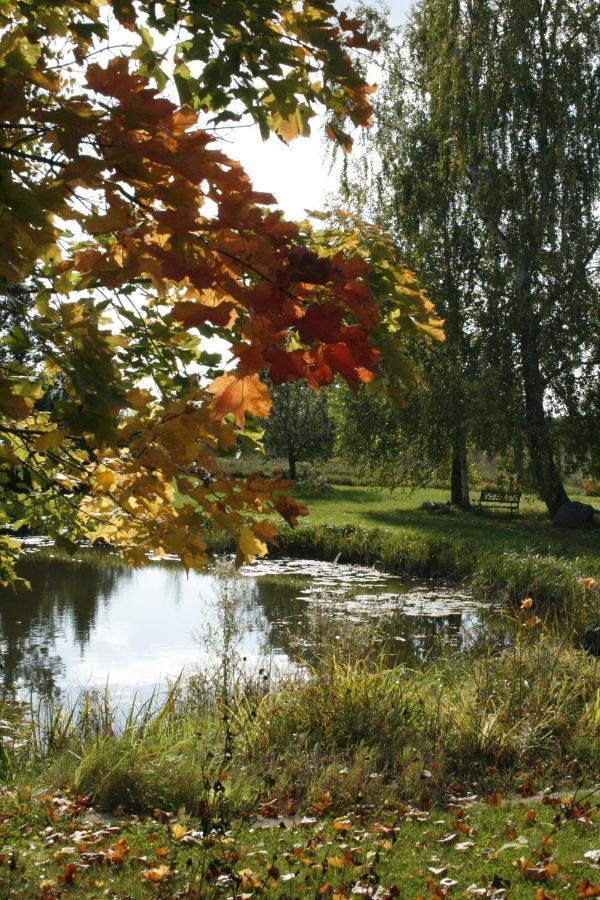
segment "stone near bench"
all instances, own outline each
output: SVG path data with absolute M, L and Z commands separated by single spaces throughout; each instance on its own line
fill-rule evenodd
M 594 525 L 594 507 L 588 504 L 582 503 L 578 501 L 571 501 L 560 506 L 553 519 L 553 524 L 559 527 L 577 529 L 592 528 Z
M 421 503 L 420 510 L 432 513 L 451 514 L 453 511 L 450 503 L 442 504 L 430 500 L 426 500 Z

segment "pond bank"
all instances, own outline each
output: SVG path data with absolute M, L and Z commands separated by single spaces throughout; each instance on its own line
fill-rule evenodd
M 476 597 L 497 600 L 512 608 L 528 597 L 532 597 L 539 609 L 562 613 L 586 623 L 594 622 L 599 614 L 600 594 L 593 578 L 585 580 L 590 573 L 576 560 L 528 552 L 521 554 L 517 551 L 496 552 L 477 550 L 467 539 L 396 533 L 383 529 L 370 529 L 349 525 L 321 524 L 279 529 L 276 546 L 270 553 L 300 558 L 312 558 L 376 566 L 391 574 L 405 574 L 465 582 Z M 219 551 L 229 550 L 233 546 L 216 534 L 210 548 Z
M 600 762 L 600 665 L 592 657 L 529 625 L 524 615 L 510 647 L 471 655 L 450 655 L 417 667 L 391 666 L 382 654 L 368 646 L 345 647 L 344 655 L 335 640 L 325 647 L 319 660 L 304 671 L 271 679 L 264 669 L 249 674 L 235 655 L 224 653 L 219 665 L 173 683 L 168 693 L 140 706 L 133 700 L 129 712 L 112 704 L 108 691 L 83 691 L 74 704 L 51 701 L 34 708 L 5 699 L 3 703 L 1 773 L 5 781 L 24 776 L 41 777 L 50 785 L 70 784 L 77 793 L 91 796 L 99 809 L 146 813 L 156 808 L 175 810 L 182 806 L 198 816 L 209 799 L 226 816 L 241 816 L 278 795 L 280 811 L 285 811 L 284 797 L 294 797 L 294 805 L 303 808 L 327 792 L 337 805 L 350 804 L 358 795 L 364 804 L 399 803 L 424 793 L 440 802 L 454 782 L 493 791 L 499 788 L 514 794 L 526 772 L 538 790 L 546 786 L 540 779 L 594 781 Z

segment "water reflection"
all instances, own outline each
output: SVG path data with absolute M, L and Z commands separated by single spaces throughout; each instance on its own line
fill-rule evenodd
M 58 680 L 65 674 L 65 664 L 56 649 L 56 637 L 68 631 L 71 645 L 83 655 L 96 621 L 99 603 L 106 602 L 119 582 L 124 583 L 129 575 L 128 570 L 117 566 L 98 566 L 76 561 L 47 558 L 40 562 L 32 558 L 23 561 L 19 566 L 19 573 L 31 582 L 31 593 L 17 593 L 10 590 L 0 590 L 0 648 L 2 663 L 2 679 L 4 688 L 9 691 L 23 685 L 34 685 L 46 694 L 56 693 Z
M 99 554 L 90 554 L 74 561 L 62 559 L 48 550 L 28 555 L 20 564 L 20 574 L 31 582 L 32 590 L 24 595 L 0 589 L 0 647 L 3 687 L 10 692 L 33 686 L 45 695 L 108 683 L 116 697 L 147 696 L 156 684 L 187 669 L 214 661 L 218 649 L 219 609 L 226 580 L 217 569 L 205 574 L 186 573 L 174 562 L 155 562 L 140 570 L 130 570 Z M 463 650 L 472 644 L 488 614 L 463 593 L 434 585 L 405 582 L 368 569 L 307 561 L 278 560 L 243 569 L 234 586 L 239 637 L 238 653 L 257 666 L 265 653 L 273 656 L 280 670 L 316 656 L 325 644 L 339 642 L 340 653 L 381 648 L 391 660 L 412 663 L 427 654 L 434 655 L 445 649 Z

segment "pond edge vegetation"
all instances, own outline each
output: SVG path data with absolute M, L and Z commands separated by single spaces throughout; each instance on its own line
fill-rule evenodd
M 294 529 L 286 527 L 280 529 L 269 555 L 316 559 L 376 567 L 392 575 L 405 575 L 465 583 L 477 598 L 492 600 L 512 608 L 526 598 L 533 597 L 538 608 L 564 615 L 580 628 L 600 624 L 600 614 L 597 584 L 579 561 L 530 551 L 522 552 L 511 550 L 495 553 L 477 549 L 466 539 L 447 536 L 441 538 L 423 534 L 390 532 L 384 529 L 359 527 L 354 525 L 308 524 Z M 228 552 L 233 546 L 219 534 L 214 532 L 208 536 L 211 552 Z

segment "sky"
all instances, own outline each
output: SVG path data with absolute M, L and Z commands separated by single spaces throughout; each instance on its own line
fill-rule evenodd
M 289 219 L 301 219 L 305 217 L 305 210 L 318 210 L 324 207 L 327 194 L 335 192 L 338 181 L 339 163 L 331 170 L 331 157 L 327 152 L 322 125 L 315 116 L 311 121 L 313 134 L 308 138 L 298 138 L 288 146 L 272 135 L 267 142 L 262 141 L 257 128 L 246 128 L 226 133 L 228 143 L 225 149 L 229 156 L 240 161 L 251 178 L 256 189 L 272 193 Z M 393 25 L 401 25 L 411 5 L 410 0 L 387 0 Z

